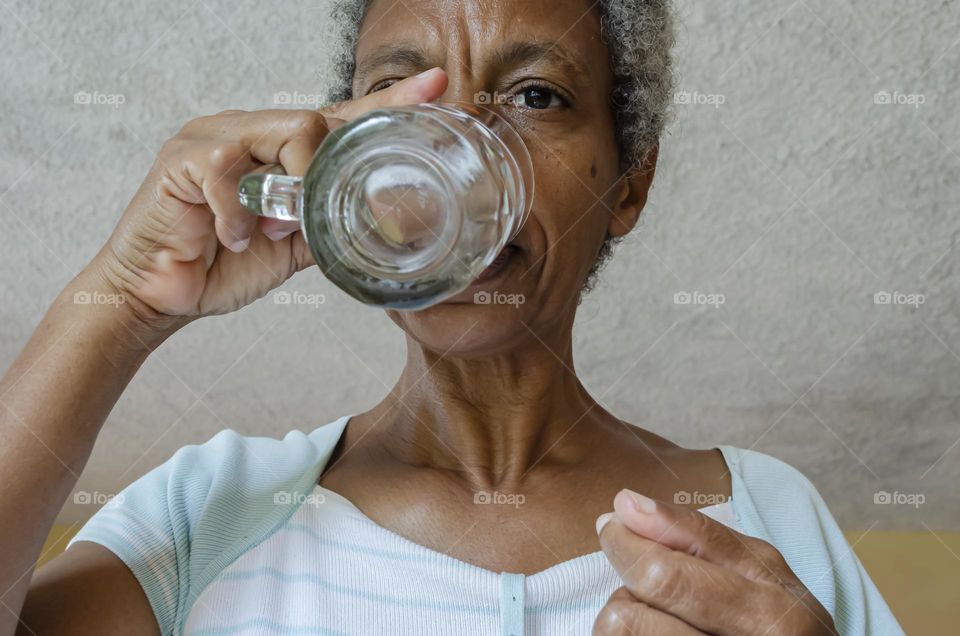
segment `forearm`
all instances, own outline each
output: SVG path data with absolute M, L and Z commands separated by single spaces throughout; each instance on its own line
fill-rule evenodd
M 12 634 L 40 550 L 55 518 L 70 493 L 88 459 L 101 426 L 140 365 L 168 334 L 148 327 L 136 318 L 136 312 L 92 271 L 84 271 L 61 292 L 17 359 L 0 382 L 0 564 L 0 590 L 5 608 L 0 608 L 0 634 Z

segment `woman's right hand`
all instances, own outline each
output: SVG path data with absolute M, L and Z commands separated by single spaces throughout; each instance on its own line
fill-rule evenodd
M 280 164 L 287 174 L 302 176 L 328 131 L 375 108 L 430 102 L 440 97 L 447 87 L 446 73 L 435 68 L 362 98 L 337 105 L 323 111 L 301 110 L 228 111 L 191 121 L 163 145 L 156 161 L 108 241 L 90 266 L 129 302 L 140 318 L 150 324 L 179 325 L 201 316 L 232 312 L 260 298 L 314 261 L 296 223 L 255 217 L 241 205 L 236 194 L 240 177 L 267 164 Z

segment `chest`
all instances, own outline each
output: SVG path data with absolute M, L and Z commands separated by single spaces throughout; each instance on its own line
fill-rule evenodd
M 638 486 L 609 475 L 585 472 L 571 480 L 560 474 L 546 474 L 516 489 L 469 489 L 435 474 L 415 472 L 386 478 L 367 471 L 365 475 L 332 474 L 321 480 L 321 485 L 344 496 L 375 523 L 417 544 L 487 570 L 533 574 L 565 561 L 598 551 L 600 547 L 595 528 L 596 517 L 612 510 L 612 499 L 621 488 Z M 653 497 L 667 500 L 675 494 L 668 480 L 657 480 L 665 489 L 647 488 Z
M 290 634 L 422 634 L 428 636 L 459 634 L 530 636 L 590 633 L 598 612 L 622 582 L 601 551 L 557 563 L 535 574 L 507 573 L 482 568 L 413 542 L 375 523 L 342 495 L 318 486 L 312 496 L 276 531 L 227 566 L 202 592 L 190 608 L 183 630 L 188 635 L 285 633 Z M 728 513 L 714 508 L 707 514 L 736 527 Z
M 531 576 L 487 570 L 417 544 L 373 522 L 340 495 L 318 487 L 317 494 L 272 535 L 228 566 L 202 593 L 187 616 L 186 635 L 281 633 L 326 634 L 464 634 L 495 635 L 588 634 L 597 614 L 620 580 L 601 553 L 588 554 Z

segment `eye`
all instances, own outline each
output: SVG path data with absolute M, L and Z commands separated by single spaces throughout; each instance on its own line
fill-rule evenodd
M 517 105 L 529 108 L 535 110 L 545 110 L 553 108 L 561 108 L 567 106 L 568 102 L 556 91 L 546 86 L 540 85 L 528 85 L 520 90 L 517 97 Z
M 368 90 L 367 95 L 388 88 L 394 84 L 400 81 L 400 78 L 392 78 L 388 79 L 382 80 L 376 83 Z

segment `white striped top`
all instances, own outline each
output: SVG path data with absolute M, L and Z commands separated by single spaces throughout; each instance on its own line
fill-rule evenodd
M 415 543 L 377 524 L 341 495 L 318 485 L 294 515 L 276 532 L 228 566 L 198 597 L 186 621 L 185 633 L 192 636 L 252 636 L 256 634 L 414 634 L 428 636 L 455 634 L 492 634 L 544 636 L 589 634 L 598 612 L 622 582 L 602 552 L 595 552 L 564 562 L 533 575 L 498 573 L 467 563 Z M 702 509 L 704 513 L 736 528 L 729 502 Z
M 422 546 L 379 526 L 343 497 L 316 485 L 350 418 L 346 416 L 305 434 L 294 430 L 280 440 L 223 431 L 204 444 L 182 447 L 171 459 L 134 482 L 95 515 L 71 541 L 94 541 L 110 550 L 127 565 L 144 590 L 163 636 L 195 635 L 314 634 L 463 634 L 478 635 L 589 634 L 596 615 L 620 582 L 602 552 L 585 555 L 530 576 L 492 572 Z M 732 499 L 706 513 L 744 533 L 769 542 L 779 550 L 793 571 L 833 617 L 841 636 L 903 634 L 813 485 L 795 469 L 767 455 L 719 445 L 731 475 Z

